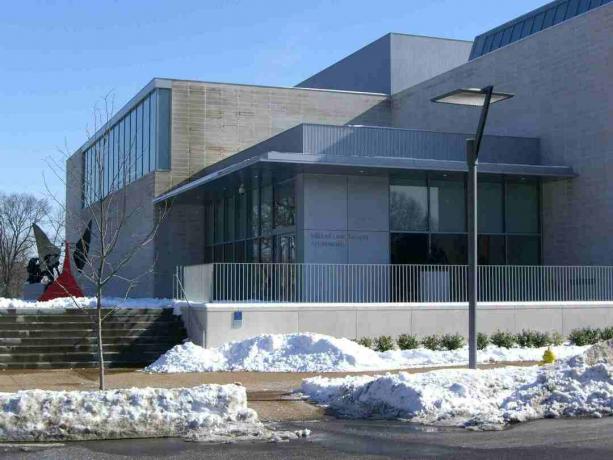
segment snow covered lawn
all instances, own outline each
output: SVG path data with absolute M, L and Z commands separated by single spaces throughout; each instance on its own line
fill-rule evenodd
M 505 424 L 547 417 L 572 416 L 588 416 L 599 417 L 613 414 L 613 381 L 611 364 L 604 362 L 587 365 L 580 356 L 542 367 L 509 367 L 485 370 L 441 370 L 418 374 L 399 373 L 380 376 L 353 376 L 335 379 L 319 377 L 304 380 L 300 390 L 313 402 L 327 406 L 341 416 L 357 418 L 399 418 L 418 423 L 465 427 L 476 429 L 501 429 Z
M 245 388 L 237 385 L 203 385 L 191 388 L 163 389 L 156 388 L 107 390 L 103 391 L 54 391 L 32 390 L 13 393 L 0 393 L 0 441 L 38 441 L 106 439 L 179 436 L 201 441 L 224 441 L 240 439 L 266 439 L 271 440 L 290 435 L 269 431 L 260 423 L 255 412 L 247 407 L 247 397 Z
M 61 298 L 43 302 L 10 298 L 0 297 L 0 309 L 57 309 L 76 308 L 75 301 L 79 308 L 96 308 L 96 301 L 95 297 L 85 297 L 73 299 L 69 298 Z M 104 297 L 102 300 L 103 307 L 114 308 L 174 308 L 186 305 L 186 302 L 177 300 L 156 298 L 134 298 L 112 297 Z
M 344 338 L 340 339 L 324 335 L 311 333 L 297 333 L 295 334 L 267 334 L 225 344 L 217 348 L 205 349 L 190 342 L 174 347 L 145 369 L 146 372 L 165 373 L 226 371 L 295 372 L 350 372 L 388 370 L 419 367 L 458 365 L 467 364 L 468 352 L 466 347 L 453 351 L 434 351 L 422 348 L 402 351 L 377 352 Z M 545 348 L 518 348 L 506 349 L 491 345 L 478 353 L 479 362 L 526 361 L 541 361 Z M 589 347 L 567 346 L 552 347 L 557 358 L 563 358 L 580 354 Z

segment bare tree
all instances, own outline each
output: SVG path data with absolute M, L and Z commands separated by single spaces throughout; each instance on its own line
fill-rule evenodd
M 0 296 L 7 297 L 20 297 L 22 284 L 25 280 L 25 269 L 28 258 L 32 255 L 32 251 L 35 243 L 31 232 L 32 224 L 43 224 L 49 212 L 50 206 L 47 199 L 41 199 L 29 194 L 6 194 L 0 193 Z
M 123 296 L 127 297 L 143 277 L 153 273 L 154 263 L 137 273 L 127 269 L 144 247 L 152 243 L 161 223 L 167 214 L 169 208 L 165 206 L 155 208 L 149 198 L 140 198 L 131 192 L 130 184 L 135 178 L 135 173 L 138 163 L 143 161 L 143 155 L 135 150 L 136 141 L 132 138 L 120 146 L 114 138 L 111 121 L 113 110 L 112 97 L 107 95 L 103 100 L 103 108 L 94 107 L 94 130 L 87 135 L 93 142 L 83 156 L 87 155 L 86 167 L 79 161 L 79 167 L 70 167 L 69 151 L 62 152 L 65 163 L 54 159 L 50 161 L 52 169 L 61 180 L 65 177 L 66 185 L 81 184 L 82 188 L 67 193 L 82 193 L 82 207 L 75 209 L 65 205 L 62 200 L 55 200 L 72 222 L 78 223 L 80 235 L 91 224 L 91 243 L 79 275 L 92 287 L 96 300 L 95 326 L 99 366 L 99 386 L 101 390 L 105 388 L 105 372 L 102 323 L 110 313 L 103 317 L 102 300 L 110 283 L 120 281 L 125 286 Z M 153 217 L 148 224 L 143 212 L 148 209 L 152 211 Z

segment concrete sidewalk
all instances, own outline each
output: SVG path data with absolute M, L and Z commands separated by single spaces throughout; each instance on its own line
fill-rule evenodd
M 249 406 L 258 412 L 262 421 L 300 421 L 322 419 L 325 410 L 302 401 L 291 393 L 298 389 L 303 379 L 319 375 L 330 377 L 340 377 L 350 375 L 369 375 L 401 372 L 418 373 L 443 369 L 463 368 L 466 366 L 452 366 L 447 367 L 414 368 L 402 370 L 363 372 L 308 373 L 218 372 L 162 374 L 149 374 L 136 369 L 110 369 L 106 371 L 106 385 L 108 389 L 120 388 L 145 387 L 171 388 L 182 387 L 190 387 L 203 384 L 226 384 L 239 383 L 247 388 Z M 0 370 L 0 392 L 12 392 L 31 389 L 60 390 L 96 390 L 98 386 L 98 370 L 89 368 L 75 368 L 77 369 L 27 370 Z M 478 366 L 485 369 L 508 365 L 523 366 L 535 365 L 535 362 L 518 362 L 514 363 L 500 363 Z

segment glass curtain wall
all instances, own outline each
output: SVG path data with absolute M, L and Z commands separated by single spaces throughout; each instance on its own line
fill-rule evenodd
M 391 262 L 395 264 L 467 264 L 466 190 L 465 174 L 427 173 L 423 172 L 392 177 L 390 183 Z M 540 221 L 539 184 L 537 180 L 507 178 L 481 175 L 479 179 L 478 238 L 478 256 L 480 265 L 501 265 L 506 264 L 535 265 L 540 263 Z
M 156 89 L 150 93 L 111 127 L 104 130 L 98 139 L 84 151 L 83 177 L 82 188 L 84 208 L 130 183 L 155 170 L 168 169 L 170 164 L 170 133 L 170 89 Z
M 205 250 L 205 262 L 270 262 L 291 263 L 296 261 L 295 200 L 295 189 L 294 178 L 265 183 L 256 179 L 250 187 L 240 186 L 234 191 L 212 196 L 205 205 L 205 222 L 207 246 Z

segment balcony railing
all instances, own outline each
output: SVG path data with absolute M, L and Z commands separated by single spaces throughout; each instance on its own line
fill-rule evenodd
M 429 302 L 467 302 L 467 265 L 399 265 L 331 264 L 241 263 L 214 263 L 210 264 L 177 267 L 175 279 L 175 297 L 194 301 L 217 302 L 340 303 L 406 303 Z M 512 266 L 478 266 L 478 300 L 492 302 L 529 302 L 613 301 L 613 266 Z

